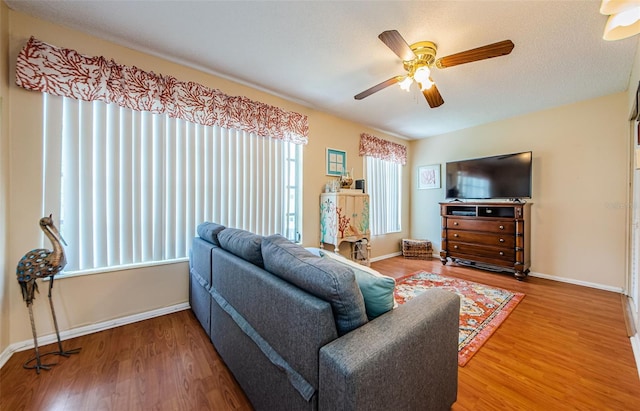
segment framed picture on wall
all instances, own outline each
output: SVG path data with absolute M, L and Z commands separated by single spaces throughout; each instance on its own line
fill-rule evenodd
M 342 176 L 346 168 L 346 152 L 344 151 L 331 148 L 326 148 L 326 175 L 335 176 Z
M 436 189 L 441 188 L 440 164 L 431 165 L 423 166 L 418 167 L 417 179 L 418 181 L 418 189 Z

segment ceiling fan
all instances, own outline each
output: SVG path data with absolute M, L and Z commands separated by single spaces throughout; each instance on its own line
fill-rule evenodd
M 398 56 L 403 60 L 403 64 L 406 74 L 395 76 L 364 91 L 354 96 L 355 100 L 360 100 L 370 95 L 394 84 L 399 83 L 401 88 L 408 91 L 414 81 L 418 84 L 426 100 L 431 108 L 439 107 L 444 101 L 430 75 L 432 67 L 441 69 L 472 62 L 510 54 L 514 47 L 514 43 L 510 39 L 461 52 L 444 57 L 436 59 L 437 45 L 429 41 L 422 41 L 409 45 L 397 30 L 389 30 L 381 33 L 378 38 Z

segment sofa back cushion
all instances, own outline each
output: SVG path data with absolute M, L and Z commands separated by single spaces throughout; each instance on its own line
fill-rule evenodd
M 211 222 L 204 222 L 199 224 L 197 228 L 197 232 L 199 237 L 217 246 L 221 246 L 218 240 L 218 235 L 221 231 L 225 229 L 225 226 Z
M 243 259 L 261 268 L 264 266 L 261 248 L 263 237 L 261 236 L 244 230 L 232 228 L 224 228 L 217 236 L 222 248 Z
M 262 247 L 262 253 L 265 270 L 330 303 L 336 323 L 336 327 L 339 335 L 344 335 L 368 322 L 363 296 L 356 282 L 353 271 L 346 267 L 328 259 L 317 257 L 302 247 L 277 234 L 263 238 Z

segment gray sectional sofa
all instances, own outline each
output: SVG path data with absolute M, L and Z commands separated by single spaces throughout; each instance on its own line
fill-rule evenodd
M 320 257 L 278 235 L 265 237 L 207 222 L 198 226 L 198 236 L 193 240 L 190 261 L 190 302 L 192 310 L 256 410 L 446 410 L 455 402 L 457 394 L 457 355 L 459 298 L 456 294 L 440 290 L 429 290 L 410 301 L 371 320 L 367 317 L 364 298 L 352 269 L 331 259 Z

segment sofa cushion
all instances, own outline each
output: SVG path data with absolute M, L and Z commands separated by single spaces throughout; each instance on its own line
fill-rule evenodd
M 363 325 L 368 321 L 363 296 L 357 284 L 352 270 L 329 259 L 318 257 L 296 244 L 277 234 L 264 238 L 262 246 L 263 259 L 266 270 L 310 293 L 330 303 L 336 323 L 336 327 L 339 335 L 343 335 Z
M 304 247 L 305 249 L 306 250 L 310 252 L 314 255 L 320 257 L 322 249 L 315 247 Z
M 354 272 L 356 280 L 364 298 L 367 316 L 369 320 L 377 317 L 394 308 L 395 301 L 394 296 L 394 291 L 396 283 L 392 277 L 385 276 L 370 268 L 348 259 L 334 252 L 320 250 L 320 255 L 325 258 L 329 258 L 352 269 Z
M 218 246 L 220 245 L 218 238 L 218 234 L 225 229 L 225 226 L 210 222 L 204 222 L 199 224 L 197 228 L 197 232 L 200 237 L 205 240 Z
M 261 248 L 263 239 L 263 237 L 259 235 L 243 230 L 234 228 L 226 228 L 218 234 L 218 239 L 222 248 L 243 259 L 259 267 L 264 267 Z

